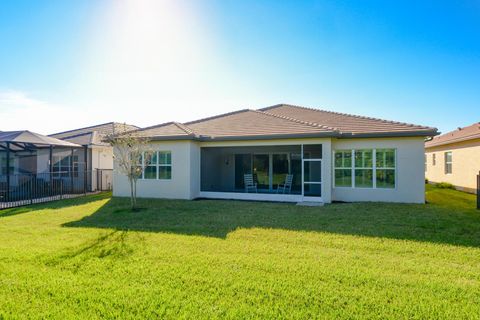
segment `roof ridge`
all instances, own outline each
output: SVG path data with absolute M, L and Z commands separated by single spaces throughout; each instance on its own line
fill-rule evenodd
M 115 124 L 115 122 L 108 122 L 106 123 L 105 123 L 89 126 L 84 127 L 75 129 L 68 130 L 51 134 L 48 135 L 50 136 L 57 135 L 66 133 L 81 130 L 93 128 L 110 124 Z
M 189 135 L 195 136 L 199 136 L 195 133 L 195 131 L 181 123 L 177 122 L 173 122 L 176 126 L 185 132 Z
M 85 132 L 76 134 L 63 137 L 60 139 L 62 140 L 73 138 L 74 138 L 87 135 L 97 133 L 98 131 L 96 130 L 92 130 L 94 131 Z M 55 138 L 56 137 L 53 137 L 49 135 L 49 137 Z M 58 139 L 59 139 L 61 138 L 56 138 Z
M 248 111 L 253 111 L 249 109 L 240 109 L 242 110 L 237 110 L 235 111 L 222 114 L 214 116 L 212 116 L 196 120 L 183 123 L 182 124 L 186 126 L 186 125 L 193 124 L 197 123 L 211 120 L 224 117 L 231 115 Z
M 166 122 L 159 124 L 146 127 L 137 129 L 138 130 L 130 130 L 133 131 L 142 131 L 155 128 L 161 127 L 172 124 L 176 124 L 175 123 L 174 121 L 168 121 L 170 122 Z
M 359 119 L 373 120 L 378 121 L 385 123 L 398 124 L 404 125 L 412 127 L 419 127 L 432 130 L 436 128 L 420 125 L 419 125 L 403 122 L 388 120 L 372 117 L 363 116 L 346 113 L 337 112 L 328 110 L 320 109 L 289 104 L 278 104 L 272 106 L 261 109 L 259 110 L 266 110 L 281 107 L 283 106 L 299 108 L 313 111 L 322 112 L 339 115 L 351 117 Z
M 115 130 L 115 125 L 124 125 L 137 128 L 137 130 L 141 128 L 135 125 L 124 123 L 112 121 L 108 122 L 95 125 L 78 128 L 60 132 L 50 134 L 47 136 L 52 136 L 56 135 L 65 134 L 72 132 L 88 129 L 95 129 L 95 128 L 107 125 L 112 125 L 112 128 L 114 132 Z M 78 134 L 73 134 L 75 135 L 64 137 L 64 138 L 77 136 L 76 135 Z M 99 130 L 93 130 L 89 132 L 97 131 Z
M 278 118 L 294 122 L 307 125 L 314 127 L 319 127 L 333 131 L 341 132 L 337 128 L 331 127 L 324 125 L 318 123 L 301 120 L 291 117 L 280 115 L 273 114 L 269 112 L 265 111 L 255 110 L 251 110 L 255 112 L 264 114 Z
M 92 131 L 91 134 L 91 135 L 90 139 L 89 144 L 94 144 L 94 142 L 96 138 L 98 135 L 98 131 L 94 130 L 96 131 Z

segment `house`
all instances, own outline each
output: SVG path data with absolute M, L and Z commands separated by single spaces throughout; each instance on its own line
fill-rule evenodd
M 424 138 L 437 135 L 437 129 L 429 127 L 338 113 L 283 104 L 256 110 L 246 109 L 186 123 L 171 122 L 138 130 L 139 134 L 150 139 L 151 147 L 155 152 L 152 163 L 144 167 L 144 172 L 137 185 L 137 196 L 142 197 L 189 199 L 202 198 L 258 200 L 291 202 L 316 201 L 327 203 L 334 201 L 371 201 L 424 203 Z M 128 196 L 130 192 L 127 178 L 114 169 L 114 196 Z M 285 191 L 282 185 L 289 175 L 293 175 L 291 187 Z
M 111 189 L 112 184 L 113 158 L 113 150 L 111 146 L 104 141 L 107 136 L 118 132 L 139 129 L 137 126 L 113 122 L 111 122 L 52 134 L 51 133 L 50 137 L 70 142 L 87 148 L 86 166 L 92 177 L 88 178 L 90 191 Z M 62 163 L 79 163 L 79 158 L 74 155 L 63 154 L 53 157 L 54 168 Z
M 480 122 L 472 125 L 458 129 L 436 137 L 425 143 L 425 175 L 428 180 L 435 183 L 444 182 L 450 183 L 460 190 L 468 192 L 475 193 L 477 186 L 476 177 L 480 171 Z

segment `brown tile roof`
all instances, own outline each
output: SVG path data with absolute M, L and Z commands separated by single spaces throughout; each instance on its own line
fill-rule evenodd
M 261 111 L 270 113 L 281 116 L 288 117 L 325 125 L 338 131 L 342 134 L 360 135 L 379 134 L 385 133 L 390 134 L 408 134 L 413 133 L 421 135 L 422 131 L 427 136 L 437 129 L 434 128 L 417 125 L 372 118 L 322 110 L 283 104 L 273 106 L 261 109 Z
M 454 143 L 476 139 L 480 139 L 480 121 L 474 124 L 463 128 L 458 128 L 458 129 L 436 137 L 426 143 L 425 146 L 427 148 Z
M 139 129 L 139 127 L 132 125 L 113 122 L 106 123 L 67 131 L 53 134 L 48 136 L 82 145 L 108 145 L 104 140 L 106 136 L 113 134 L 116 132 L 122 132 L 131 130 L 135 130 Z
M 433 136 L 437 134 L 437 129 L 428 127 L 364 117 L 338 113 L 283 104 L 257 110 L 246 109 L 181 124 L 172 122 L 139 130 L 141 134 L 158 140 L 167 139 L 192 139 L 208 141 L 210 140 L 261 139 L 307 137 L 376 137 L 411 136 Z
M 301 121 L 293 121 L 259 111 L 246 109 L 222 115 L 186 123 L 184 124 L 198 135 L 211 138 L 244 137 L 269 137 L 294 135 L 305 136 L 315 136 L 333 133 L 331 129 Z
M 180 138 L 178 139 L 185 138 L 190 139 L 195 137 L 195 135 L 190 129 L 186 127 L 182 124 L 175 122 L 164 123 L 159 125 L 143 128 L 138 130 L 137 133 L 142 137 L 157 138 L 155 137 L 168 138 Z

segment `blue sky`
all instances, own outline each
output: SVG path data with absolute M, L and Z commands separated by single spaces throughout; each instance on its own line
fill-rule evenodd
M 387 119 L 435 126 L 444 132 L 480 121 L 480 1 L 192 1 L 116 0 L 26 1 L 0 1 L 0 130 L 28 129 L 43 133 L 48 133 L 110 121 L 128 122 L 142 126 L 152 125 L 172 120 L 185 121 L 242 108 L 258 108 L 282 102 Z

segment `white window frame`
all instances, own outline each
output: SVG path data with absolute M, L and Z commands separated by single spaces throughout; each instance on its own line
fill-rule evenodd
M 453 155 L 452 151 L 448 151 L 444 153 L 444 168 L 445 174 L 453 174 Z M 450 154 L 450 161 L 447 161 L 447 155 Z M 447 171 L 447 165 L 450 165 L 450 172 Z
M 342 149 L 334 150 L 332 164 L 333 162 L 333 184 L 335 188 L 353 188 L 354 186 L 354 149 L 350 149 L 346 148 L 348 149 Z M 343 170 L 350 170 L 351 172 L 351 185 L 349 186 L 336 186 L 335 175 L 335 171 L 336 169 Z M 349 167 L 345 167 L 343 163 L 344 161 L 343 156 L 342 159 L 342 167 L 336 167 L 335 164 L 335 154 L 338 152 L 344 153 L 348 151 L 350 151 L 351 157 L 351 166 Z
M 157 160 L 155 164 L 151 163 L 149 165 L 145 166 L 145 153 L 142 153 L 141 165 L 142 167 L 142 173 L 141 180 L 161 180 L 168 181 L 173 180 L 173 163 L 172 152 L 169 150 L 159 150 L 154 152 L 156 155 L 156 160 Z M 156 167 L 156 177 L 153 179 L 146 179 L 145 176 L 145 170 L 147 166 L 151 166 Z M 164 178 L 160 178 L 160 167 L 170 167 L 171 173 L 171 175 L 169 179 Z M 170 160 L 171 158 L 170 164 L 160 164 L 160 153 L 169 153 L 170 155 Z
M 350 149 L 346 148 L 335 150 L 333 152 L 333 157 L 332 161 L 333 165 L 333 174 L 332 178 L 333 182 L 333 187 L 341 189 L 341 188 L 352 189 L 367 189 L 390 190 L 396 190 L 398 185 L 397 183 L 398 179 L 397 170 L 398 167 L 397 150 L 396 148 L 388 147 L 383 147 L 381 148 L 364 148 Z M 372 158 L 372 168 L 357 168 L 360 169 L 373 169 L 373 187 L 359 187 L 355 186 L 355 169 L 357 169 L 355 166 L 355 151 L 361 151 L 364 150 L 372 150 L 373 153 Z M 352 161 L 352 168 L 351 166 L 352 174 L 352 183 L 350 187 L 342 186 L 336 186 L 335 175 L 335 169 L 349 169 L 348 167 L 344 168 L 335 166 L 335 154 L 337 151 L 342 152 L 347 151 L 351 151 Z M 394 156 L 395 166 L 394 168 L 384 167 L 376 167 L 376 156 L 377 150 L 389 150 L 394 150 Z M 377 170 L 394 170 L 395 182 L 394 188 L 381 188 L 377 187 Z
M 360 148 L 362 149 L 356 149 L 352 150 L 352 170 L 353 168 L 352 175 L 352 184 L 353 188 L 362 189 L 371 189 L 376 188 L 376 172 L 375 168 L 376 162 L 376 149 L 364 148 Z M 357 169 L 360 170 L 372 170 L 372 186 L 370 187 L 357 187 L 355 181 L 355 172 Z M 371 151 L 372 153 L 372 166 L 370 167 L 356 167 L 356 163 L 355 152 L 362 152 L 365 151 Z M 365 162 L 364 158 L 362 158 L 362 162 Z M 363 157 L 363 152 L 362 155 Z
M 374 172 L 374 188 L 377 189 L 382 189 L 389 190 L 396 189 L 397 185 L 397 150 L 394 148 L 375 148 L 374 151 L 373 159 L 374 163 L 373 162 Z M 395 183 L 393 188 L 387 188 L 377 187 L 377 170 L 392 170 L 394 171 Z M 393 150 L 394 152 L 394 167 L 377 167 L 377 150 Z M 384 159 L 384 163 L 386 163 L 386 159 Z

